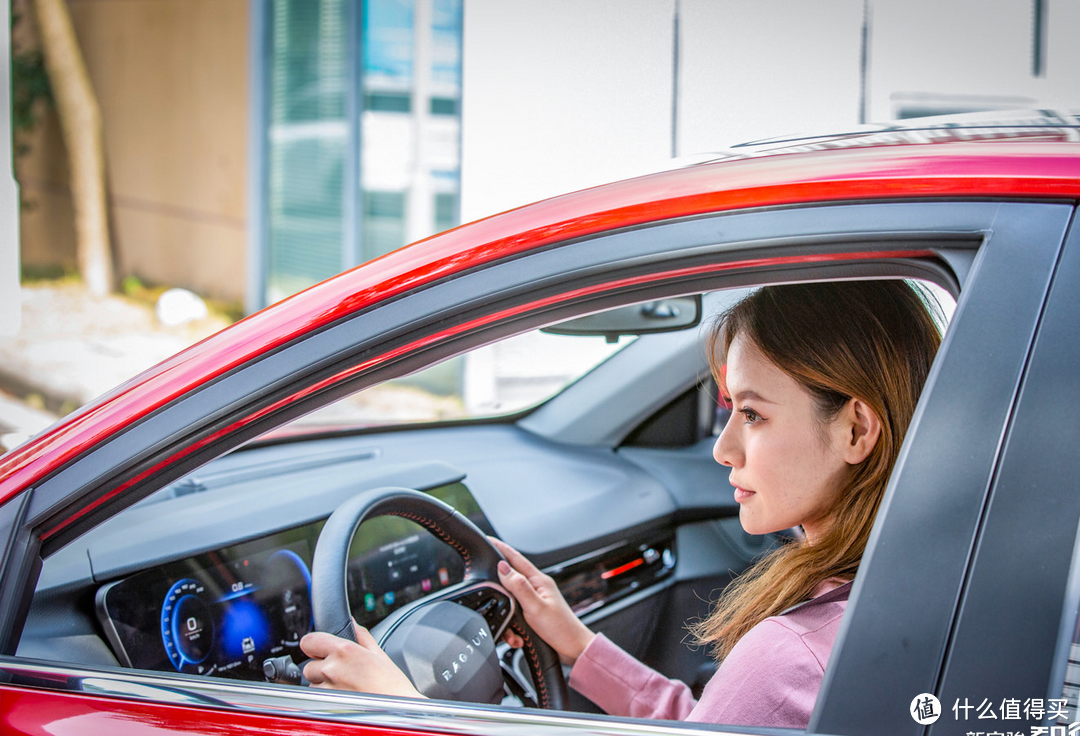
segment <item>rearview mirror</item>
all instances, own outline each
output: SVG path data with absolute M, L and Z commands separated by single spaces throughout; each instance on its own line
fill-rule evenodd
M 613 309 L 572 319 L 543 328 L 543 332 L 560 335 L 603 336 L 609 342 L 615 342 L 623 335 L 639 335 L 683 330 L 695 327 L 700 323 L 702 312 L 701 295 L 685 296 L 646 302 Z

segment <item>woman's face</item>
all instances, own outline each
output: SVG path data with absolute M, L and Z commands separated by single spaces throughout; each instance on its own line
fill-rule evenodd
M 740 521 L 746 532 L 753 534 L 764 534 L 802 525 L 809 541 L 813 543 L 823 530 L 848 466 L 843 453 L 847 438 L 841 421 L 834 426 L 821 424 L 810 393 L 766 358 L 752 342 L 737 334 L 727 352 L 726 388 L 733 405 L 732 415 L 714 447 L 714 457 L 720 463 L 731 467 L 730 482 L 735 487 L 734 496 L 740 507 Z

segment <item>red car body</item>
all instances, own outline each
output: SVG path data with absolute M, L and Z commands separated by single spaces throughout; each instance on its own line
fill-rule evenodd
M 1073 131 L 1044 133 L 1026 138 L 911 144 L 904 135 L 824 144 L 802 152 L 789 145 L 767 155 L 733 157 L 568 194 L 472 223 L 422 241 L 342 274 L 252 316 L 151 369 L 70 416 L 40 436 L 0 458 L 0 506 L 24 503 L 29 492 L 168 406 L 312 333 L 396 298 L 495 263 L 597 235 L 721 212 L 770 210 L 841 203 L 912 201 L 1044 201 L 1072 203 L 1080 199 L 1080 140 Z M 647 283 L 724 271 L 864 259 L 933 257 L 933 253 L 908 246 L 891 251 L 864 252 L 851 249 L 663 268 L 526 299 L 513 306 L 483 311 L 396 343 L 230 416 L 192 440 L 139 459 L 105 482 L 56 508 L 24 536 L 12 533 L 13 544 L 48 552 L 124 504 L 125 494 L 143 492 L 176 466 L 178 473 L 243 441 L 241 434 L 287 406 L 393 364 L 399 359 L 552 305 L 571 304 L 595 293 L 608 293 Z M 179 697 L 172 701 L 68 691 L 49 685 L 71 679 L 71 672 L 38 664 L 23 666 L 29 680 L 15 684 L 0 676 L 0 728 L 4 733 L 34 735 L 183 733 L 219 736 L 223 734 L 439 733 L 438 706 L 427 706 L 430 718 L 398 713 L 384 704 L 372 719 L 337 720 L 324 703 L 310 711 L 300 697 L 294 713 L 237 709 L 232 705 Z M 32 595 L 32 565 L 17 579 L 4 580 L 8 608 L 20 608 L 12 597 Z M 619 731 L 624 728 L 613 722 L 576 722 L 572 718 L 564 723 L 576 729 Z M 559 730 L 538 715 L 534 732 Z M 459 721 L 459 733 L 469 733 L 468 721 Z

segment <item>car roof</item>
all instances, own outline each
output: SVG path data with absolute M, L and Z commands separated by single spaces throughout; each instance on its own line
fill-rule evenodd
M 1012 110 L 913 118 L 877 124 L 863 124 L 849 131 L 780 136 L 737 144 L 712 157 L 698 155 L 695 159 L 699 162 L 841 148 L 973 141 L 977 140 L 1080 141 L 1080 111 Z
M 249 317 L 157 365 L 86 406 L 0 459 L 0 503 L 170 402 L 248 362 L 314 331 L 393 297 L 491 263 L 557 243 L 624 228 L 723 211 L 842 201 L 926 198 L 1080 198 L 1080 141 L 1018 137 L 1005 130 L 995 137 L 986 132 L 978 138 L 937 143 L 888 142 L 795 150 L 785 144 L 763 155 L 735 157 L 634 178 L 547 199 L 444 232 L 347 271 Z

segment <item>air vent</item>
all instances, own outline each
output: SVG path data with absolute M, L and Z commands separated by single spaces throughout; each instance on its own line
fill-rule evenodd
M 661 582 L 673 572 L 675 564 L 674 540 L 670 535 L 639 543 L 627 543 L 611 546 L 600 551 L 552 568 L 547 571 L 555 580 L 573 611 L 580 616 L 609 604 L 625 596 Z

